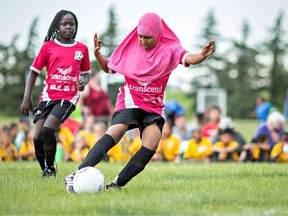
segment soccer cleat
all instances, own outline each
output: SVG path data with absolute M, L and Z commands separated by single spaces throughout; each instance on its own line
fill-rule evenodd
M 44 177 L 55 177 L 57 173 L 57 170 L 53 167 L 49 168 L 47 167 L 42 171 L 41 176 Z
M 107 191 L 115 189 L 115 188 L 120 189 L 121 189 L 120 185 L 119 187 L 118 184 L 115 182 L 110 183 L 112 184 L 106 185 L 106 189 Z
M 75 173 L 72 173 L 65 177 L 64 182 L 66 185 L 66 191 L 71 194 L 71 193 L 75 193 L 73 186 L 73 181 Z

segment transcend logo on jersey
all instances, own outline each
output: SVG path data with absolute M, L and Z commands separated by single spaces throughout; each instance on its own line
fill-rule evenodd
M 129 89 L 140 92 L 150 92 L 154 93 L 152 92 L 157 93 L 162 92 L 163 88 L 162 86 L 158 87 L 149 87 L 135 86 L 130 84 L 129 87 Z
M 77 82 L 77 76 L 68 76 L 56 74 L 51 74 L 51 79 L 58 80 L 66 81 L 70 81 Z

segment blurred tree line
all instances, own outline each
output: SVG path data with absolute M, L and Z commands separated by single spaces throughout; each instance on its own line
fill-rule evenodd
M 228 48 L 224 51 L 218 51 L 207 61 L 190 69 L 201 71 L 200 75 L 195 78 L 190 82 L 194 90 L 189 93 L 184 93 L 189 97 L 196 97 L 196 90 L 200 88 L 224 88 L 227 92 L 227 107 L 228 115 L 234 118 L 247 118 L 249 113 L 254 110 L 255 104 L 255 98 L 260 95 L 265 95 L 278 109 L 282 110 L 284 102 L 285 94 L 288 84 L 288 72 L 284 65 L 284 59 L 287 53 L 287 45 L 286 34 L 283 27 L 284 12 L 280 11 L 273 24 L 267 32 L 266 40 L 252 46 L 248 43 L 252 29 L 247 20 L 243 22 L 242 27 L 239 31 L 240 39 L 231 39 L 222 37 L 218 29 L 216 17 L 212 9 L 205 18 L 199 34 L 198 47 L 202 47 L 205 43 L 211 39 L 215 39 L 218 47 L 223 43 L 229 44 Z M 22 100 L 26 78 L 31 64 L 35 56 L 36 48 L 36 42 L 38 38 L 37 31 L 37 26 L 38 18 L 36 17 L 32 22 L 30 27 L 27 44 L 24 50 L 19 50 L 16 45 L 19 35 L 14 36 L 8 45 L 0 44 L 0 92 L 1 96 L 0 105 L 0 111 L 12 115 L 19 115 L 18 109 Z M 100 38 L 103 42 L 103 55 L 109 57 L 119 42 L 118 38 L 119 34 L 117 19 L 113 7 L 108 11 L 109 19 L 106 31 L 99 35 Z M 39 77 L 34 88 L 33 95 L 33 102 L 35 107 L 42 88 L 42 83 L 45 77 L 45 73 L 42 73 Z M 111 96 L 112 102 L 114 104 L 119 85 L 109 86 L 108 92 Z M 91 65 L 96 70 L 100 70 L 96 61 L 91 56 Z

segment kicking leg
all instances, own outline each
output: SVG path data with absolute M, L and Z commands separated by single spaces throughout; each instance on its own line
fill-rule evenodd
M 108 190 L 110 186 L 114 187 L 116 186 L 121 187 L 127 184 L 131 179 L 142 171 L 154 155 L 157 148 L 160 140 L 161 138 L 161 132 L 159 128 L 158 127 L 156 122 L 154 122 L 154 123 L 144 129 L 142 136 L 142 146 L 140 150 L 133 156 L 127 164 L 113 181 L 110 185 L 106 185 Z
M 100 162 L 103 158 L 106 153 L 116 144 L 118 143 L 127 130 L 128 129 L 128 125 L 120 124 L 116 124 L 118 125 L 113 125 L 109 128 L 104 136 L 97 141 L 93 147 L 89 152 L 84 160 L 80 165 L 78 169 L 89 166 L 94 166 Z

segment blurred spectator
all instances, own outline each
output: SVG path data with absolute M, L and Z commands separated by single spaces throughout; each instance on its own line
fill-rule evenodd
M 151 161 L 158 162 L 164 161 L 162 160 L 164 159 L 163 156 L 162 150 L 160 145 L 159 144 L 155 152 L 155 153 L 151 159 Z
M 235 128 L 232 119 L 229 117 L 221 117 L 221 119 L 219 123 L 218 124 L 218 129 L 216 133 L 210 138 L 212 145 L 219 141 L 220 141 L 220 135 L 223 130 L 227 129 L 231 130 L 233 137 L 232 139 L 238 143 L 238 152 L 240 155 L 243 146 L 247 143 L 245 138 L 244 137 L 239 131 L 235 130 Z
M 212 153 L 212 146 L 209 140 L 210 139 L 204 138 L 201 135 L 201 128 L 195 128 L 192 133 L 192 137 L 188 142 L 188 147 L 184 154 L 184 159 L 186 159 L 188 161 L 199 161 L 208 162 L 210 161 L 210 157 Z
M 220 107 L 216 106 L 211 106 L 213 107 L 208 108 L 208 123 L 204 124 L 204 125 L 201 132 L 202 133 L 202 137 L 205 137 L 209 139 L 216 133 L 217 133 L 218 127 L 218 123 L 220 122 L 221 116 L 221 111 Z
M 18 124 L 13 122 L 13 123 L 10 124 L 9 129 L 13 144 L 17 147 L 15 144 L 15 140 L 19 130 L 19 126 Z
M 184 153 L 188 146 L 188 140 L 192 138 L 192 130 L 188 127 L 187 120 L 185 116 L 186 115 L 177 115 L 175 118 L 174 125 L 172 128 L 172 134 L 178 137 L 180 141 L 180 157 L 182 157 Z
M 12 142 L 12 138 L 10 134 L 9 128 L 10 127 L 6 126 L 2 128 L 1 136 L 0 149 L 0 159 L 3 161 L 14 161 L 18 159 L 18 152 L 15 146 Z
M 268 136 L 264 134 L 260 134 L 259 136 L 253 139 L 252 138 L 252 143 L 244 145 L 242 151 L 240 155 L 239 161 L 242 162 L 252 161 L 253 162 L 259 162 L 268 161 L 269 157 L 269 152 L 270 148 L 269 143 L 269 138 Z
M 269 114 L 266 122 L 263 122 L 259 124 L 258 128 L 257 128 L 253 138 L 255 138 L 259 136 L 261 134 L 263 134 L 269 137 L 269 141 L 270 149 L 272 149 L 275 144 L 279 142 L 280 142 L 280 136 L 284 133 L 285 127 L 285 119 L 284 115 L 277 111 L 274 111 Z
M 94 115 L 96 119 L 96 121 L 101 121 L 105 122 L 106 126 L 107 126 L 110 120 L 110 116 L 112 112 L 112 108 L 110 98 L 107 92 L 105 92 L 102 88 L 100 84 L 99 74 L 98 73 L 94 73 L 90 79 L 89 83 L 86 85 L 85 89 L 81 94 L 79 102 L 82 108 L 82 113 L 84 117 L 84 118 L 89 115 Z
M 167 121 L 169 121 L 172 125 L 173 128 L 174 124 L 174 123 L 176 116 L 183 116 L 185 114 L 184 109 L 177 101 L 173 100 L 168 100 L 170 101 L 166 101 L 165 106 L 165 110 L 164 110 L 166 117 Z
M 178 115 L 180 116 L 176 116 L 175 120 L 175 124 L 172 128 L 172 133 L 175 135 L 182 141 L 191 139 L 192 135 L 192 130 L 188 127 L 187 122 L 187 120 L 185 116 L 183 115 Z M 165 122 L 167 122 L 171 125 L 172 124 L 168 121 Z
M 205 120 L 205 114 L 203 113 L 197 112 L 194 116 L 192 121 L 190 125 L 189 124 L 189 128 L 191 128 L 191 130 L 197 129 L 198 128 L 202 128 L 204 126 Z
M 36 159 L 35 156 L 34 141 L 34 137 L 35 129 L 36 128 L 32 127 L 25 133 L 25 138 L 22 144 L 21 145 L 19 152 L 19 160 L 30 161 L 32 161 Z
M 101 121 L 97 121 L 99 122 L 96 122 L 94 128 L 95 126 L 96 141 L 97 143 L 98 139 L 100 139 L 104 134 L 105 136 L 106 130 L 107 132 L 107 127 L 105 123 Z M 95 143 L 94 143 L 92 147 L 91 145 L 91 149 L 93 147 Z
M 77 134 L 81 134 L 86 140 L 87 144 L 88 144 L 89 148 L 92 148 L 96 142 L 97 140 L 97 136 L 95 128 L 95 117 L 92 115 L 88 115 L 83 123 L 83 127 L 77 133 Z
M 238 161 L 238 143 L 232 139 L 233 137 L 233 133 L 231 129 L 226 129 L 220 132 L 220 141 L 215 143 L 212 147 L 212 161 Z
M 255 114 L 257 118 L 260 122 L 264 122 L 266 121 L 268 116 L 271 111 L 275 111 L 272 109 L 274 108 L 272 104 L 269 102 L 263 97 L 260 96 L 256 98 L 256 101 Z
M 73 144 L 75 141 L 75 137 L 72 133 L 70 129 L 65 126 L 61 125 L 58 130 L 57 133 L 57 140 L 58 146 L 60 146 L 62 147 L 58 149 L 61 151 L 63 151 L 62 153 L 60 152 L 57 153 L 57 150 L 56 153 L 57 154 L 61 154 L 60 153 L 63 155 L 63 161 L 65 161 L 69 160 L 71 152 L 72 152 L 73 148 Z
M 166 121 L 163 128 L 162 133 L 162 137 L 159 144 L 160 152 L 159 152 L 155 154 L 162 154 L 162 160 L 166 161 L 177 162 L 175 163 L 179 162 L 180 158 L 180 140 L 176 135 L 172 133 L 172 127 L 170 123 Z M 161 157 L 157 157 L 160 159 L 161 159 Z
M 88 154 L 89 150 L 89 146 L 85 138 L 82 134 L 77 134 L 75 140 L 73 149 L 70 155 L 70 159 L 75 162 L 79 162 L 83 161 L 87 154 Z
M 25 138 L 25 135 L 30 128 L 30 124 L 29 117 L 27 116 L 20 116 L 19 121 L 19 130 L 17 134 L 15 139 L 13 140 L 15 147 L 16 145 L 17 150 L 19 150 Z
M 128 149 L 131 154 L 132 155 L 133 155 L 141 148 L 142 144 L 142 143 L 139 130 L 140 129 L 136 128 L 132 130 L 133 134 L 133 139 L 129 147 L 129 149 Z
M 278 162 L 288 162 L 288 133 L 286 132 L 284 132 L 281 137 L 281 141 L 274 145 L 274 146 L 271 152 L 271 161 Z
M 126 132 L 122 138 L 119 143 L 118 143 L 107 152 L 107 154 L 109 162 L 120 162 L 127 161 L 131 158 L 131 154 L 129 152 L 129 146 L 131 142 L 130 136 L 129 136 Z

